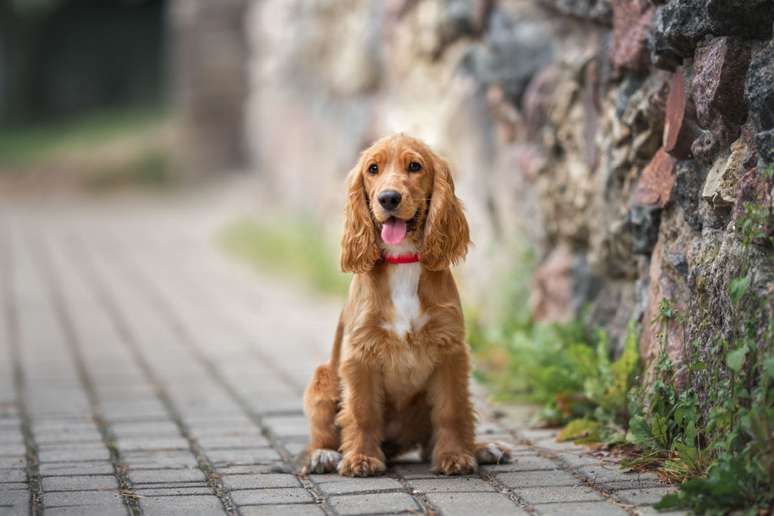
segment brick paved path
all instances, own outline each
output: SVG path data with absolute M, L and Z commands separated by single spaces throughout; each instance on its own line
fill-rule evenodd
M 91 515 L 165 515 L 232 514 L 251 515 L 429 513 L 453 515 L 536 514 L 637 514 L 654 512 L 644 504 L 654 503 L 665 490 L 650 476 L 624 476 L 571 446 L 557 445 L 549 432 L 506 429 L 486 419 L 490 409 L 479 402 L 483 421 L 479 432 L 517 444 L 515 463 L 483 468 L 478 475 L 461 478 L 433 477 L 427 465 L 409 461 L 392 467 L 383 478 L 347 479 L 332 475 L 296 476 L 293 460 L 306 441 L 306 424 L 301 411 L 301 392 L 314 366 L 326 358 L 339 306 L 296 291 L 270 277 L 260 278 L 223 257 L 213 244 L 213 231 L 229 214 L 229 196 L 214 201 L 206 196 L 200 200 L 124 201 L 111 204 L 76 202 L 0 204 L 0 514 Z

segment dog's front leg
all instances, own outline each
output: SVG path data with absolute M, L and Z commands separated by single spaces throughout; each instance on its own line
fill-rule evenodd
M 381 448 L 383 429 L 383 382 L 379 368 L 361 361 L 350 359 L 341 364 L 341 375 L 344 387 L 343 404 L 338 420 L 342 431 L 342 446 L 343 458 L 338 467 L 340 475 L 366 477 L 380 474 L 385 471 L 385 458 Z
M 433 432 L 432 468 L 434 472 L 446 475 L 471 474 L 476 470 L 477 464 L 474 455 L 474 444 L 475 420 L 468 387 L 469 358 L 465 350 L 461 350 L 445 358 L 431 377 L 428 392 L 430 402 L 432 406 L 431 413 Z

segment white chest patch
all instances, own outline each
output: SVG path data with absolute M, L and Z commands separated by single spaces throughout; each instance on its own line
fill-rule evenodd
M 421 264 L 417 263 L 391 265 L 389 269 L 389 284 L 393 309 L 393 316 L 392 321 L 386 324 L 386 329 L 403 339 L 411 331 L 418 331 L 426 322 L 426 317 L 422 312 L 418 295 L 418 285 L 421 272 Z

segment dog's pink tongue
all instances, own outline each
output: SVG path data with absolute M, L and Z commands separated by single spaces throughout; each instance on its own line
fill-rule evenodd
M 405 221 L 396 218 L 392 218 L 383 224 L 381 235 L 384 242 L 391 245 L 397 245 L 404 239 L 407 229 Z

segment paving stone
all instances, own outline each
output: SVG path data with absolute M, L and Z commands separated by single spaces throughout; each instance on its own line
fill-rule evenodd
M 582 452 L 562 452 L 557 455 L 562 461 L 571 467 L 592 466 L 600 465 L 599 459 Z
M 249 474 L 247 475 L 222 475 L 222 479 L 225 485 L 230 489 L 245 489 L 268 488 L 302 487 L 299 481 L 294 475 L 288 474 Z
M 400 463 L 392 466 L 391 470 L 404 478 L 408 479 L 423 478 L 434 478 L 438 476 L 432 472 L 430 464 L 426 463 Z
M 550 516 L 565 516 L 569 515 L 578 516 L 626 516 L 628 513 L 620 507 L 606 502 L 573 502 L 569 503 L 538 504 L 535 507 L 539 514 Z
M 559 489 L 555 486 L 549 487 L 538 487 L 516 488 L 514 492 L 529 503 L 534 504 L 561 502 L 574 502 L 600 500 L 604 499 L 601 495 L 590 488 L 581 486 L 564 486 Z
M 104 461 L 87 461 L 85 462 L 76 462 L 46 463 L 40 464 L 39 469 L 40 476 L 90 475 L 114 474 L 114 469 L 111 463 Z
M 120 497 L 117 491 L 65 491 L 61 492 L 54 492 L 44 493 L 43 499 L 45 507 L 52 506 L 69 506 L 78 505 L 91 506 L 114 505 L 117 499 L 120 501 Z
M 143 510 L 144 516 L 210 516 L 224 513 L 224 509 L 220 500 L 214 496 L 161 496 L 141 499 L 140 504 Z
M 653 505 L 660 501 L 663 496 L 675 492 L 675 488 L 667 487 L 655 487 L 657 488 L 635 489 L 631 489 L 616 491 L 615 496 L 628 503 L 635 505 Z
M 660 512 L 651 506 L 636 507 L 636 514 L 643 516 L 689 516 L 690 513 L 685 511 L 676 511 Z
M 586 466 L 576 469 L 577 472 L 589 479 L 596 482 L 605 482 L 625 480 L 633 480 L 639 478 L 647 478 L 650 476 L 634 473 L 627 473 L 618 466 L 616 465 L 595 465 L 591 466 Z M 655 478 L 655 475 L 650 479 Z
M 386 477 L 350 478 L 343 477 L 336 475 L 314 475 L 313 481 L 317 483 L 320 489 L 326 494 L 330 495 L 371 492 L 376 491 L 398 490 L 404 488 L 397 480 Z
M 194 495 L 208 495 L 213 494 L 212 490 L 206 485 L 189 485 L 185 484 L 156 486 L 147 484 L 143 485 L 135 486 L 135 491 L 139 496 L 146 497 L 171 496 Z
M 285 466 L 274 464 L 250 464 L 248 465 L 239 465 L 219 466 L 217 470 L 221 475 L 259 474 L 268 474 L 272 473 L 291 474 L 295 471 L 283 467 Z
M 634 477 L 630 479 L 602 482 L 597 482 L 603 489 L 611 491 L 652 488 L 661 487 L 666 487 L 665 483 L 657 479 L 641 478 Z
M 0 483 L 0 492 L 3 492 L 5 490 L 12 490 L 27 489 L 29 485 L 25 482 L 9 482 L 7 483 Z
M 120 437 L 139 436 L 179 436 L 179 430 L 177 426 L 174 422 L 165 420 L 159 421 L 132 421 L 116 423 L 111 423 L 111 428 L 116 435 Z
M 302 414 L 298 416 L 284 417 L 272 417 L 264 418 L 264 423 L 276 434 L 282 436 L 304 436 L 308 435 L 308 423 L 306 419 Z
M 42 480 L 42 486 L 44 491 L 59 491 L 117 489 L 119 484 L 114 476 L 102 475 L 96 475 L 94 476 L 67 476 L 55 477 L 57 476 L 45 477 Z
M 22 469 L 0 469 L 0 483 L 11 482 L 22 482 L 26 481 L 26 470 Z
M 127 516 L 127 510 L 123 503 L 119 501 L 115 505 L 87 506 L 45 507 L 45 513 L 48 516 Z
M 119 438 L 117 442 L 118 448 L 123 451 L 138 450 L 170 450 L 174 449 L 185 450 L 189 450 L 189 445 L 185 438 L 172 436 L 166 437 L 150 437 L 134 436 L 129 438 Z
M 405 493 L 379 493 L 375 494 L 347 495 L 330 497 L 329 502 L 336 512 L 342 516 L 358 514 L 375 514 L 393 512 L 412 511 L 419 512 L 420 508 L 411 496 Z
M 197 463 L 195 458 L 190 451 L 169 451 L 165 450 L 157 451 L 149 451 L 136 451 L 124 453 L 124 459 L 131 469 L 156 469 L 179 468 L 191 468 L 196 467 Z
M 244 516 L 306 516 L 323 515 L 324 513 L 319 506 L 312 504 L 295 504 L 291 505 L 280 505 L 258 506 L 244 506 L 240 507 L 240 513 Z
M 26 453 L 25 445 L 21 442 L 16 443 L 6 443 L 0 444 L 0 455 L 5 456 L 20 456 Z
M 94 444 L 86 446 L 77 446 L 72 443 L 46 447 L 41 447 L 38 451 L 38 457 L 41 463 L 52 462 L 67 462 L 97 460 L 108 460 L 110 456 L 108 449 L 101 444 Z
M 416 491 L 422 493 L 455 492 L 470 492 L 493 491 L 492 485 L 480 478 L 468 476 L 431 479 L 420 479 L 411 481 L 410 486 Z
M 231 492 L 232 499 L 237 505 L 254 504 L 278 504 L 301 503 L 308 503 L 313 501 L 311 494 L 302 488 L 274 488 L 270 489 L 237 490 Z
M 24 468 L 26 463 L 24 457 L 0 457 L 0 469 L 20 468 Z
M 133 483 L 137 484 L 148 483 L 169 483 L 180 482 L 207 481 L 203 472 L 197 468 L 186 468 L 184 469 L 139 470 L 129 470 L 129 476 Z
M 482 471 L 495 472 L 524 471 L 549 470 L 558 469 L 558 465 L 552 461 L 543 457 L 536 455 L 521 455 L 514 458 L 513 462 L 505 464 L 480 466 Z
M 561 470 L 548 470 L 544 471 L 533 471 L 513 472 L 497 474 L 496 478 L 505 485 L 512 488 L 529 487 L 554 486 L 567 486 L 576 485 L 581 482 L 571 474 Z
M 427 495 L 428 501 L 434 506 L 440 509 L 445 516 L 468 516 L 477 514 L 486 516 L 527 515 L 528 513 L 504 495 L 499 493 L 477 492 L 479 493 L 432 493 Z
M 222 464 L 238 465 L 241 464 L 267 464 L 281 460 L 281 458 L 277 452 L 271 448 L 255 448 L 253 449 L 234 449 L 214 450 L 208 451 L 207 455 L 210 461 L 217 465 Z
M 205 450 L 214 449 L 223 449 L 246 448 L 265 447 L 270 445 L 269 441 L 261 435 L 257 434 L 242 434 L 240 435 L 217 435 L 197 436 L 197 441 Z

